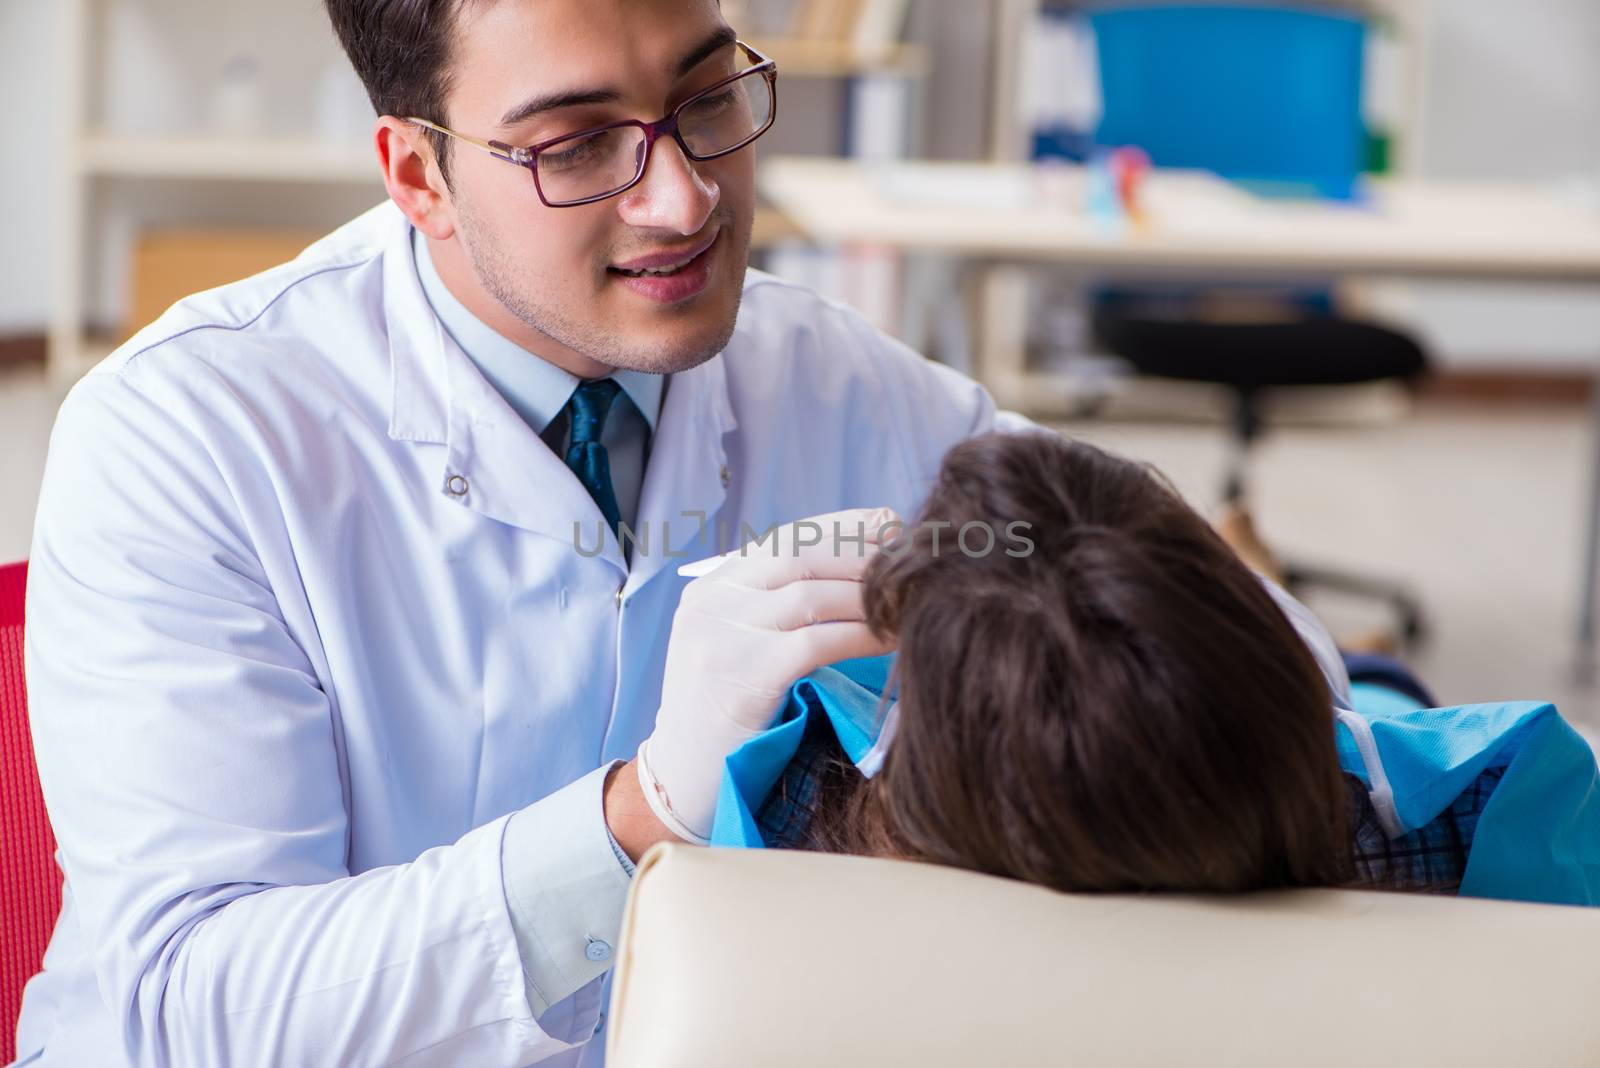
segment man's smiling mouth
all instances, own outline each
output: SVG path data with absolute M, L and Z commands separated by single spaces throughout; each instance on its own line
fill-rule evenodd
M 614 265 L 608 269 L 626 277 L 667 276 L 678 274 L 714 246 L 721 233 L 720 228 L 707 239 L 698 245 L 685 250 L 670 250 L 634 259 L 623 265 Z

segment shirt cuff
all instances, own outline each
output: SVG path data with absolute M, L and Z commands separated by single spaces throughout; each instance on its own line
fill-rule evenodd
M 613 852 L 630 880 L 635 873 L 637 867 L 628 857 L 625 852 L 617 841 L 607 825 L 606 832 Z
M 536 1018 L 602 976 L 612 965 L 630 881 L 630 865 L 604 822 L 603 787 L 614 761 L 509 817 L 502 842 L 501 868 L 504 893 L 521 957 L 529 1004 Z

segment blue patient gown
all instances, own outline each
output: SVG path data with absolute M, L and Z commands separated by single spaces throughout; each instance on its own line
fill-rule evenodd
M 763 849 L 767 845 L 755 816 L 799 749 L 814 707 L 824 712 L 846 758 L 860 766 L 875 758 L 883 718 L 880 714 L 880 697 L 888 685 L 893 656 L 843 661 L 815 672 L 793 685 L 777 725 L 751 739 L 727 758 L 711 838 L 711 845 Z
M 1459 893 L 1464 896 L 1584 905 L 1600 904 L 1600 793 L 1594 752 L 1549 703 L 1523 702 L 1477 704 L 1445 708 L 1400 710 L 1391 702 L 1367 702 L 1358 691 L 1356 712 L 1340 710 L 1336 727 L 1341 766 L 1362 779 L 1391 838 L 1417 834 L 1442 815 L 1465 792 L 1491 776 L 1497 777 L 1472 835 Z
M 1410 709 L 1385 691 L 1357 688 L 1354 710 L 1336 709 L 1336 736 L 1341 767 L 1367 787 L 1381 826 L 1396 847 L 1427 840 L 1470 790 L 1485 796 L 1465 844 L 1466 864 L 1458 892 L 1464 896 L 1582 905 L 1600 904 L 1600 782 L 1593 749 L 1546 702 L 1492 703 L 1429 709 Z M 812 716 L 824 715 L 845 757 L 869 773 L 882 757 L 879 734 L 886 718 L 880 696 L 888 685 L 893 657 L 845 661 L 803 678 L 792 688 L 777 725 L 747 742 L 727 759 L 712 835 L 713 846 L 766 848 L 758 814 L 798 751 Z

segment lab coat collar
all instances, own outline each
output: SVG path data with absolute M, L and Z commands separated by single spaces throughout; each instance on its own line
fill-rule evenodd
M 393 229 L 384 249 L 383 313 L 391 361 L 392 402 L 389 426 L 391 439 L 446 446 L 432 491 L 497 520 L 554 538 L 593 554 L 603 516 L 583 486 L 486 379 L 445 330 L 427 301 L 411 249 L 411 226 L 391 203 Z M 615 539 L 607 535 L 597 554 L 626 575 L 629 589 L 640 587 L 667 565 L 698 551 L 698 543 L 713 545 L 692 516 L 703 512 L 710 530 L 725 498 L 728 469 L 725 437 L 736 428 L 722 353 L 698 366 L 671 376 L 662 398 L 641 493 L 637 525 L 648 532 L 648 551 L 635 547 L 631 573 Z
M 391 406 L 389 430 L 390 439 L 443 445 L 447 440 L 448 417 L 445 409 L 444 328 L 430 309 L 409 250 L 410 224 L 391 201 L 378 210 L 390 216 L 390 237 L 384 244 L 382 272 L 382 306 L 391 367 Z

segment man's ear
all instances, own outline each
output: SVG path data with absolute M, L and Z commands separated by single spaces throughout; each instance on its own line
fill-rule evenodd
M 455 230 L 453 203 L 433 151 L 432 145 L 422 128 L 394 116 L 384 115 L 376 120 L 373 133 L 387 191 L 391 198 L 415 227 L 429 238 L 441 241 L 451 238 Z

